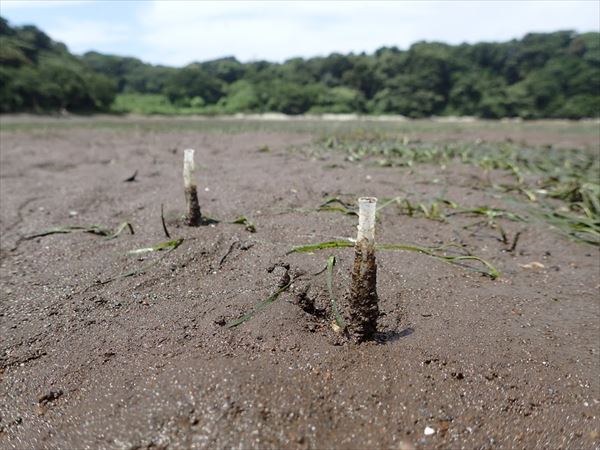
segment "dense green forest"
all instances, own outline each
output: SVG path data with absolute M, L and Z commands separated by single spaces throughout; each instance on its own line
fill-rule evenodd
M 53 41 L 34 26 L 12 27 L 0 17 L 0 107 L 2 112 L 98 111 L 174 114 L 186 113 L 225 114 L 246 112 L 398 114 L 416 118 L 437 115 L 466 115 L 487 118 L 513 117 L 532 118 L 576 118 L 600 116 L 600 32 L 578 34 L 571 31 L 528 34 L 523 39 L 506 42 L 453 45 L 424 42 L 417 43 L 404 51 L 394 47 L 381 48 L 373 54 L 336 54 L 308 59 L 296 58 L 280 63 L 261 61 L 241 63 L 234 58 L 225 58 L 176 68 L 146 64 L 138 59 L 91 52 L 79 57 L 70 54 L 64 45 Z
M 0 112 L 16 112 L 21 111 L 44 112 L 68 110 L 74 112 L 96 111 L 109 110 L 116 96 L 116 83 L 108 77 L 92 70 L 79 58 L 69 53 L 65 45 L 53 41 L 44 33 L 34 26 L 10 27 L 7 21 L 0 17 Z

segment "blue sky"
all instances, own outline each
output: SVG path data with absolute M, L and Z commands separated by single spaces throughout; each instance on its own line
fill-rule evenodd
M 137 57 L 147 62 L 179 66 L 195 61 L 201 61 L 232 55 L 243 61 L 262 59 L 280 61 L 297 56 L 308 57 L 328 54 L 332 52 L 371 52 L 384 45 L 405 48 L 420 40 L 435 40 L 456 44 L 464 42 L 499 41 L 522 37 L 525 33 L 573 29 L 577 31 L 600 31 L 600 0 L 554 0 L 520 1 L 516 0 L 414 1 L 217 1 L 96 0 L 92 1 L 60 0 L 27 1 L 23 0 L 1 0 L 0 13 L 14 25 L 35 24 L 56 40 L 63 42 L 75 53 L 83 53 L 90 50 Z

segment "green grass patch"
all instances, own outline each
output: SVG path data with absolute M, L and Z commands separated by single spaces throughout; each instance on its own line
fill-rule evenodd
M 319 138 L 311 148 L 312 153 L 342 152 L 349 162 L 365 161 L 388 167 L 412 167 L 418 164 L 429 164 L 444 166 L 456 162 L 481 168 L 489 181 L 485 187 L 497 193 L 506 194 L 514 193 L 525 202 L 518 214 L 485 206 L 467 209 L 459 209 L 450 214 L 469 214 L 485 216 L 489 223 L 495 225 L 495 219 L 504 218 L 515 221 L 528 221 L 535 216 L 561 233 L 577 241 L 595 245 L 600 245 L 597 237 L 600 233 L 600 156 L 597 149 L 563 149 L 550 146 L 534 147 L 509 142 L 449 143 L 427 143 L 418 141 L 412 142 L 401 134 L 378 130 L 357 130 L 340 132 Z M 446 216 L 444 210 L 450 208 L 457 209 L 458 205 L 439 199 L 429 203 L 412 203 L 408 198 L 395 201 L 410 216 L 417 215 L 436 220 L 445 220 Z M 513 178 L 513 183 L 493 184 L 490 174 L 495 170 L 504 172 Z M 320 208 L 347 213 L 355 211 L 345 205 L 329 203 Z
M 165 95 L 155 94 L 124 93 L 116 96 L 115 100 L 112 107 L 112 112 L 119 114 L 129 113 L 143 115 L 159 115 L 174 116 L 197 115 L 213 115 L 217 112 L 210 108 L 199 106 L 180 106 L 173 104 Z

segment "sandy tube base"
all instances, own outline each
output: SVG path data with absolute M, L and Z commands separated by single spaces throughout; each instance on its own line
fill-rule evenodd
M 200 207 L 197 194 L 197 189 L 195 185 L 190 185 L 185 188 L 185 193 L 187 208 L 187 213 L 185 217 L 185 221 L 186 225 L 193 226 L 199 226 L 202 220 Z
M 377 269 L 374 247 L 366 240 L 356 243 L 355 252 L 355 259 L 352 273 L 351 286 L 348 304 L 348 331 L 353 339 L 358 342 L 366 341 L 373 338 L 377 330 L 377 320 L 379 316 L 378 297 L 376 289 Z

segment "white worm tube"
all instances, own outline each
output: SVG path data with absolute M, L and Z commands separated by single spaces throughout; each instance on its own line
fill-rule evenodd
M 376 289 L 377 277 L 377 267 L 375 253 L 375 227 L 377 198 L 372 197 L 363 197 L 358 199 L 359 209 L 359 220 L 357 241 L 355 247 L 355 254 L 348 305 L 348 330 L 350 334 L 358 343 L 372 338 L 377 331 L 377 321 L 379 316 L 378 297 Z
M 377 198 L 373 197 L 362 197 L 358 199 L 359 209 L 359 219 L 357 239 L 357 243 L 366 240 L 370 245 L 374 245 L 375 239 L 375 232 L 376 212 Z
M 186 190 L 196 185 L 194 178 L 195 167 L 194 156 L 195 149 L 185 149 L 184 152 L 183 177 L 184 181 L 184 186 Z
M 194 159 L 194 149 L 186 149 L 184 152 L 183 179 L 184 179 L 184 190 L 186 198 L 187 208 L 186 221 L 187 225 L 193 226 L 197 226 L 201 224 L 201 212 L 197 195 L 197 190 L 196 183 L 194 179 L 195 164 Z

